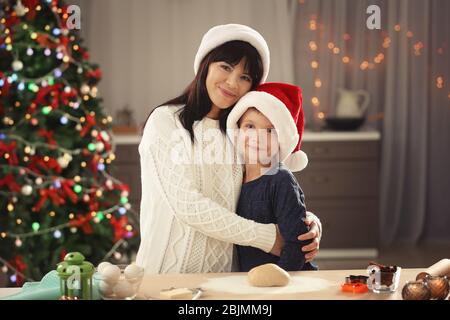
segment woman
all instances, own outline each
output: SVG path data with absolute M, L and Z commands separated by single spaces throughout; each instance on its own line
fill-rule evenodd
M 243 177 L 242 166 L 236 163 L 213 163 L 200 161 L 212 155 L 216 159 L 226 159 L 233 148 L 225 133 L 227 116 L 232 107 L 244 94 L 266 80 L 270 63 L 269 50 L 263 37 L 256 31 L 246 26 L 235 24 L 215 26 L 204 35 L 194 62 L 195 78 L 182 95 L 156 108 L 148 118 L 139 148 L 141 160 L 142 193 L 141 208 L 141 241 L 136 263 L 145 268 L 146 273 L 180 273 L 229 272 L 237 269 L 233 257 L 233 244 L 255 247 L 279 256 L 284 243 L 275 224 L 262 224 L 239 217 L 235 212 Z M 314 239 L 312 243 L 302 249 L 309 252 L 306 257 L 309 261 L 317 254 L 320 238 L 320 220 L 309 212 L 310 231 L 302 236 L 301 240 Z

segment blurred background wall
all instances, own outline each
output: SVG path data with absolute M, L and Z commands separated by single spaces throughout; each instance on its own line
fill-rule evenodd
M 70 3 L 79 4 L 82 10 L 82 33 L 91 52 L 91 60 L 99 63 L 103 71 L 100 93 L 105 101 L 105 106 L 113 116 L 126 105 L 130 107 L 138 125 L 142 124 L 151 110 L 157 105 L 180 93 L 193 78 L 193 59 L 203 34 L 214 25 L 232 22 L 246 24 L 258 30 L 268 42 L 271 52 L 271 66 L 269 81 L 294 82 L 303 88 L 307 129 L 320 130 L 323 119 L 334 114 L 340 88 L 368 90 L 372 98 L 367 115 L 369 125 L 381 132 L 380 211 L 380 239 L 383 244 L 402 243 L 413 245 L 422 242 L 450 244 L 450 228 L 450 174 L 449 170 L 450 156 L 450 88 L 448 83 L 450 76 L 449 52 L 450 32 L 450 2 L 443 0 L 298 0 L 129 0 L 78 0 Z M 381 8 L 381 30 L 370 30 L 366 27 L 367 7 L 374 4 Z

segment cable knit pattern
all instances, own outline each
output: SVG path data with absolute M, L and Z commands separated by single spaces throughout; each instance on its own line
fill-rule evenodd
M 276 231 L 274 224 L 261 224 L 235 215 L 236 206 L 242 182 L 242 166 L 236 164 L 203 162 L 207 157 L 216 156 L 218 160 L 223 160 L 233 149 L 226 136 L 219 131 L 218 121 L 207 118 L 195 122 L 194 127 L 196 143 L 192 144 L 189 134 L 182 126 L 176 113 L 182 106 L 163 106 L 154 111 L 146 125 L 139 149 L 141 160 L 142 193 L 141 206 L 141 242 L 136 262 L 145 268 L 146 273 L 168 273 L 231 272 L 233 252 L 233 243 L 246 246 L 253 246 L 269 253 L 274 243 Z M 177 155 L 188 161 L 179 164 Z

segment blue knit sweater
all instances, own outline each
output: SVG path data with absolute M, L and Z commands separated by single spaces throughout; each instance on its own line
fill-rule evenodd
M 312 241 L 299 241 L 296 237 L 308 231 L 302 219 L 306 217 L 306 210 L 305 206 L 304 195 L 293 174 L 282 164 L 276 166 L 260 177 L 252 181 L 243 184 L 241 191 L 237 209 L 237 214 L 245 218 L 253 220 L 260 223 L 277 223 L 285 243 L 280 258 L 253 247 L 247 246 L 237 246 L 237 250 L 241 272 L 246 272 L 256 266 L 267 263 L 275 263 L 287 271 L 310 270 L 317 270 L 317 267 L 310 263 L 305 263 L 304 253 L 301 251 L 301 247 Z

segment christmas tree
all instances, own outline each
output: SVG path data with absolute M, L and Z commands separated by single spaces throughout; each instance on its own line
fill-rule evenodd
M 115 158 L 111 130 L 112 118 L 104 113 L 96 86 L 101 77 L 101 72 L 97 65 L 90 63 L 88 53 L 81 40 L 70 10 L 62 1 L 54 0 L 0 0 L 0 219 L 0 264 L 13 285 L 20 285 L 26 280 L 40 280 L 45 273 L 55 268 L 67 251 L 79 251 L 94 264 L 107 259 L 111 256 L 127 258 L 137 241 L 135 222 L 128 200 L 129 188 L 110 175 L 110 165 Z

